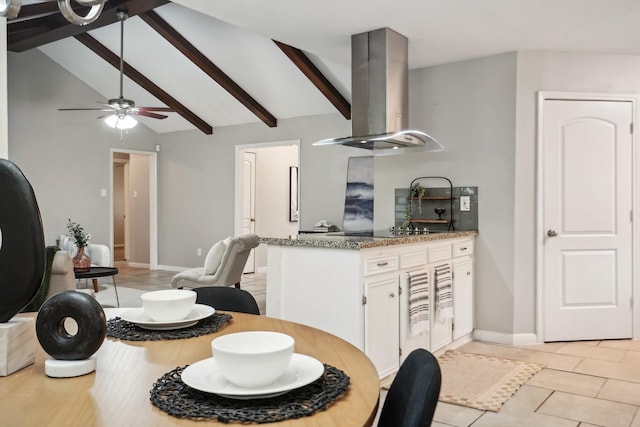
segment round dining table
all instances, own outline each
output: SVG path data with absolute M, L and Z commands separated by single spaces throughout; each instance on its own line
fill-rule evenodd
M 169 371 L 212 357 L 211 342 L 215 337 L 235 332 L 260 330 L 283 332 L 295 338 L 295 352 L 311 356 L 324 363 L 338 368 L 351 378 L 347 392 L 324 409 L 305 417 L 277 422 L 277 427 L 304 426 L 328 427 L 371 426 L 377 412 L 379 397 L 379 378 L 374 365 L 363 352 L 346 341 L 324 331 L 300 324 L 263 316 L 230 312 L 232 320 L 213 333 L 193 338 L 155 341 L 125 341 L 107 337 L 97 353 L 97 369 L 93 372 L 79 377 L 65 378 L 46 377 L 44 363 L 48 357 L 35 338 L 35 363 L 5 377 L 0 377 L 0 425 L 13 426 L 85 427 L 92 426 L 206 426 L 222 424 L 214 420 L 193 420 L 174 417 L 155 407 L 150 400 L 150 391 L 156 381 Z M 118 316 L 124 310 L 107 308 L 105 312 L 107 319 Z M 17 315 L 35 317 L 35 313 L 24 313 Z

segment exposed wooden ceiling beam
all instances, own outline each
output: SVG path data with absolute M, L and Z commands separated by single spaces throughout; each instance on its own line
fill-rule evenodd
M 124 74 L 183 117 L 207 135 L 214 133 L 212 127 L 182 104 L 147 78 L 125 61 L 123 65 Z M 119 56 L 115 54 L 88 34 L 76 34 L 74 37 L 106 61 L 119 70 L 120 68 L 120 60 Z
M 21 6 L 18 16 L 13 19 L 17 20 L 35 17 L 35 16 L 55 13 L 60 12 L 56 1 L 48 1 L 46 2 L 29 4 L 25 4 Z M 90 8 L 78 5 L 77 3 L 72 3 L 72 9 L 83 16 L 85 15 L 85 12 Z M 13 20 L 9 20 L 9 22 L 13 22 Z
M 272 40 L 302 72 L 325 96 L 338 110 L 347 120 L 351 119 L 351 105 L 328 80 L 321 72 L 301 50 L 275 40 Z
M 267 125 L 271 127 L 277 127 L 277 119 L 236 83 L 210 60 L 198 49 L 178 32 L 154 11 L 149 11 L 138 15 L 144 21 L 210 77 Z
M 127 9 L 130 17 L 137 15 L 168 3 L 171 0 L 109 0 L 105 5 L 100 17 L 91 24 L 80 26 L 71 23 L 64 18 L 61 13 L 55 13 L 27 20 L 12 20 L 7 25 L 7 50 L 15 52 L 21 52 L 52 42 L 80 34 L 117 22 L 117 10 L 122 8 Z M 28 9 L 25 13 L 31 13 Z M 52 2 L 57 7 L 57 3 Z M 46 6 L 38 6 L 43 8 Z

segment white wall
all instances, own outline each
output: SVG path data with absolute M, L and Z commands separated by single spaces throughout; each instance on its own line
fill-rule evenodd
M 0 158 L 8 159 L 8 105 L 7 82 L 7 35 L 6 18 L 0 17 Z

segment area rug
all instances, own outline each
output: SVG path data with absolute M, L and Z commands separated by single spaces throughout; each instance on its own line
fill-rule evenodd
M 543 365 L 521 361 L 505 359 L 483 355 L 450 350 L 438 357 L 442 375 L 442 385 L 439 401 L 494 412 L 498 412 L 504 403 L 527 381 L 544 367 Z
M 170 285 L 166 286 L 167 287 L 159 286 L 156 288 L 143 290 L 121 286 L 117 286 L 118 295 L 118 299 L 120 303 L 120 307 L 141 307 L 142 303 L 140 297 L 143 293 L 154 290 L 171 289 Z M 96 299 L 102 307 L 106 308 L 111 307 L 118 307 L 113 285 L 100 284 L 99 288 L 99 292 L 94 295 Z

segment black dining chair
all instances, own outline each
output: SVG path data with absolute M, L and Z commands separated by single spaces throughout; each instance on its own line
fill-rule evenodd
M 205 304 L 213 307 L 217 310 L 226 311 L 231 311 L 259 315 L 259 308 L 255 299 L 250 293 L 244 290 L 230 287 L 209 286 L 211 287 L 201 287 L 192 289 L 197 293 L 196 304 Z
M 402 364 L 388 391 L 379 419 L 378 427 L 423 427 L 431 425 L 438 400 L 441 386 L 441 371 L 436 358 L 429 351 L 422 349 L 413 350 Z

